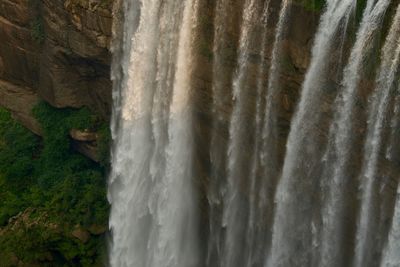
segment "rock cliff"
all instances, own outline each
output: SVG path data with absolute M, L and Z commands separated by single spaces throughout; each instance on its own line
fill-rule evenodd
M 0 39 L 5 41 L 0 43 L 0 105 L 10 110 L 16 118 L 35 133 L 40 134 L 40 128 L 31 113 L 31 109 L 38 101 L 43 100 L 58 108 L 71 107 L 77 108 L 86 106 L 104 118 L 109 118 L 111 107 L 111 82 L 109 78 L 110 60 L 110 45 L 112 22 L 112 0 L 0 0 Z M 294 4 L 284 44 L 285 58 L 282 80 L 284 91 L 279 98 L 285 120 L 283 127 L 287 130 L 305 70 L 309 61 L 312 39 L 318 20 L 318 13 L 305 9 L 303 4 Z M 202 25 L 203 29 L 200 33 L 199 57 L 195 80 L 195 92 L 196 110 L 207 115 L 207 103 L 211 103 L 210 85 L 212 78 L 210 71 L 212 63 L 212 20 L 214 9 L 213 1 L 204 1 Z M 230 74 L 235 65 L 234 56 L 238 35 L 240 16 L 242 1 L 232 1 L 232 10 L 236 10 L 232 16 L 231 39 L 228 45 L 226 72 Z M 272 1 L 271 18 L 268 37 L 270 46 L 267 50 L 271 50 L 273 42 L 275 25 L 279 10 L 279 1 Z M 225 118 L 229 117 L 230 104 L 227 100 L 227 106 L 221 111 Z M 253 57 L 255 65 L 261 60 L 255 53 Z M 269 62 L 270 53 L 266 53 L 266 61 Z M 227 96 L 230 89 L 227 84 Z M 204 124 L 204 128 L 212 124 Z M 77 150 L 85 151 L 85 148 Z M 114 12 L 115 17 L 119 14 Z
M 30 111 L 39 101 L 44 100 L 54 107 L 61 108 L 69 107 L 78 108 L 86 106 L 106 120 L 110 115 L 111 109 L 110 52 L 111 30 L 113 21 L 119 40 L 123 35 L 120 24 L 122 15 L 117 11 L 124 0 L 0 0 L 0 72 L 0 104 L 12 112 L 13 116 L 38 135 L 42 134 L 40 127 Z M 290 122 L 300 95 L 301 85 L 310 60 L 313 40 L 319 20 L 319 11 L 310 9 L 306 0 L 295 0 L 290 8 L 290 15 L 284 35 L 281 55 L 279 83 L 282 89 L 276 97 L 279 117 L 278 121 L 280 161 L 283 159 L 287 137 L 290 129 Z M 211 145 L 210 134 L 215 117 L 211 108 L 213 96 L 212 92 L 213 36 L 214 30 L 215 0 L 200 1 L 200 29 L 196 35 L 197 53 L 194 64 L 193 91 L 196 152 L 196 180 L 205 191 L 210 181 L 209 175 L 214 167 L 208 153 Z M 218 127 L 221 131 L 218 140 L 222 147 L 226 147 L 229 139 L 229 122 L 233 106 L 231 77 L 235 71 L 243 0 L 230 0 L 232 13 L 228 19 L 229 29 L 223 49 L 224 68 L 223 72 L 224 94 L 226 98 L 218 109 Z M 251 53 L 249 68 L 254 69 L 261 62 L 265 62 L 268 70 L 281 0 L 271 0 L 267 37 L 265 58 L 261 58 L 258 52 Z M 316 126 L 317 138 L 326 139 L 332 114 L 331 109 L 336 94 L 335 89 L 341 78 L 336 70 L 331 70 L 330 85 L 327 86 L 321 110 L 325 119 L 323 125 Z M 357 117 L 355 138 L 360 143 L 352 153 L 360 153 L 365 129 L 365 107 L 369 93 L 373 87 L 373 83 L 365 78 L 362 82 L 357 108 L 361 115 Z M 95 160 L 97 156 L 94 152 L 97 135 L 93 133 L 71 129 L 70 136 L 74 139 L 73 146 L 76 150 Z M 245 103 L 250 123 L 253 119 L 257 93 L 249 92 L 249 103 Z M 349 44 L 343 43 L 343 53 L 348 54 L 351 41 L 349 37 Z M 333 53 L 331 61 L 340 59 L 340 55 Z M 204 213 L 208 213 L 204 197 Z M 223 177 L 226 170 L 217 170 Z M 356 30 L 350 29 L 348 35 L 354 34 Z M 354 162 L 354 170 L 361 162 Z M 382 159 L 382 165 L 389 164 Z M 395 167 L 389 165 L 388 170 Z M 201 218 L 207 219 L 207 214 Z
M 111 83 L 109 77 L 110 54 L 109 49 L 112 22 L 111 1 L 96 0 L 0 0 L 0 56 L 0 105 L 10 110 L 15 118 L 28 128 L 37 134 L 41 133 L 40 127 L 30 111 L 39 101 L 44 100 L 55 107 L 61 108 L 68 107 L 79 108 L 85 106 L 89 107 L 92 111 L 105 119 L 109 117 L 111 101 Z M 93 159 L 93 150 L 87 149 L 88 145 L 78 140 L 82 145 L 76 148 Z

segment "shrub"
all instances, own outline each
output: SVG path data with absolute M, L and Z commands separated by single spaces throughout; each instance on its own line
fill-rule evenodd
M 53 261 L 59 261 L 61 267 L 65 264 L 76 266 L 92 266 L 100 257 L 104 249 L 104 242 L 103 237 L 92 237 L 89 242 L 84 244 L 71 237 L 70 233 L 75 225 L 87 227 L 93 224 L 98 225 L 106 225 L 108 216 L 108 204 L 106 198 L 106 189 L 105 168 L 77 153 L 71 148 L 69 134 L 70 128 L 101 130 L 104 159 L 107 163 L 109 134 L 107 125 L 86 108 L 78 109 L 56 109 L 43 102 L 34 107 L 33 113 L 41 125 L 43 132 L 42 140 L 13 120 L 7 111 L 0 109 L 0 200 L 0 225 L 5 226 L 11 217 L 26 210 L 29 206 L 37 211 L 33 214 L 46 214 L 46 221 L 41 224 L 35 225 L 28 229 L 20 228 L 0 236 L 0 257 L 14 255 L 28 263 L 35 263 L 40 262 L 44 266 L 48 266 L 41 261 L 50 254 Z M 48 224 L 59 225 L 59 230 L 49 230 Z

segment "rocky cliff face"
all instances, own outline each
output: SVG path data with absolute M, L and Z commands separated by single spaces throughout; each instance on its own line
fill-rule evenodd
M 110 55 L 109 48 L 112 18 L 110 1 L 94 0 L 0 0 L 0 56 L 0 104 L 13 112 L 14 116 L 34 132 L 39 134 L 40 130 L 30 111 L 39 99 L 43 99 L 56 107 L 78 107 L 87 106 L 97 113 L 104 117 L 108 116 L 111 103 L 111 84 L 109 78 Z
M 40 127 L 31 114 L 32 107 L 40 100 L 44 100 L 56 107 L 78 107 L 87 106 L 105 118 L 109 117 L 111 108 L 110 51 L 111 30 L 114 17 L 117 32 L 121 14 L 117 12 L 123 1 L 111 0 L 0 0 L 0 40 L 5 40 L 0 43 L 0 105 L 12 111 L 14 116 L 35 133 L 40 134 Z M 280 109 L 279 116 L 280 147 L 283 155 L 291 118 L 297 103 L 304 75 L 310 60 L 310 53 L 314 35 L 319 19 L 319 12 L 305 7 L 304 1 L 293 1 L 283 43 L 280 82 L 282 89 L 276 100 Z M 194 100 L 196 116 L 196 139 L 201 144 L 199 148 L 209 147 L 209 136 L 213 113 L 209 112 L 212 101 L 212 63 L 213 21 L 215 10 L 215 1 L 201 1 L 201 28 L 198 34 L 198 53 L 195 64 L 194 87 Z M 232 109 L 230 75 L 234 72 L 241 17 L 244 0 L 231 0 L 232 13 L 229 19 L 229 38 L 225 46 L 225 104 L 218 109 L 221 119 L 221 142 L 227 143 L 229 118 Z M 280 5 L 280 1 L 272 0 L 270 9 L 265 63 L 269 64 Z M 76 140 L 76 149 L 94 159 L 92 140 Z M 201 180 L 207 181 L 206 174 L 210 164 L 207 156 L 201 156 L 207 149 L 198 151 L 201 171 L 204 175 Z M 335 94 L 327 94 L 323 109 L 327 115 L 327 126 L 330 120 L 329 110 Z M 371 86 L 369 81 L 363 81 L 364 97 L 360 99 L 360 109 L 362 109 Z M 252 69 L 262 60 L 256 52 L 250 56 Z M 252 115 L 255 99 L 251 99 L 249 106 L 249 118 Z M 332 85 L 338 82 L 336 77 L 332 69 Z M 362 133 L 365 125 L 359 125 L 359 132 Z M 122 32 L 116 36 L 122 37 Z M 325 137 L 321 131 L 321 138 Z M 256 96 L 255 92 L 250 94 Z
M 108 0 L 0 0 L 0 40 L 6 40 L 0 43 L 0 105 L 12 111 L 14 116 L 35 133 L 40 133 L 40 127 L 30 113 L 32 108 L 41 98 L 56 107 L 78 107 L 87 106 L 105 118 L 110 115 L 111 99 L 111 83 L 109 78 L 111 29 L 112 25 L 112 2 L 120 2 Z M 300 4 L 294 4 L 291 11 L 292 15 L 284 44 L 285 59 L 282 80 L 284 91 L 279 98 L 282 107 L 286 131 L 289 126 L 289 122 L 297 97 L 302 78 L 309 61 L 312 39 L 318 20 L 318 13 L 308 11 Z M 211 75 L 212 57 L 211 52 L 213 27 L 212 22 L 214 7 L 213 1 L 204 1 L 202 13 L 204 17 L 202 21 L 203 29 L 199 34 L 199 57 L 195 80 L 195 98 L 197 110 L 202 114 L 207 114 L 207 103 L 211 103 Z M 242 1 L 232 1 L 232 10 L 231 39 L 226 48 L 228 52 L 226 68 L 226 73 L 231 73 L 235 65 L 235 47 L 238 40 Z M 273 1 L 273 5 L 268 35 L 269 43 L 268 52 L 272 48 L 276 20 L 278 16 L 280 1 Z M 221 112 L 228 119 L 230 112 L 230 100 Z M 253 58 L 255 65 L 261 60 L 254 54 Z M 227 96 L 231 87 L 227 83 Z M 265 59 L 269 62 L 270 52 Z M 115 9 L 119 10 L 117 3 Z
M 244 1 L 232 0 L 232 12 L 229 18 L 230 27 L 223 49 L 224 62 L 223 67 L 224 78 L 219 77 L 224 87 L 223 102 L 214 113 L 212 109 L 213 94 L 212 90 L 213 38 L 213 27 L 212 19 L 205 23 L 201 24 L 201 29 L 198 33 L 197 40 L 198 45 L 197 50 L 198 54 L 193 79 L 193 95 L 195 118 L 195 132 L 197 147 L 196 156 L 197 180 L 201 182 L 203 188 L 206 192 L 210 179 L 210 173 L 217 172 L 221 178 L 226 177 L 225 170 L 215 170 L 216 166 L 212 162 L 209 155 L 211 143 L 211 135 L 212 127 L 216 127 L 220 130 L 217 143 L 223 148 L 227 148 L 229 139 L 229 124 L 234 102 L 232 98 L 232 76 L 235 72 L 240 31 L 240 24 Z M 284 160 L 285 146 L 290 127 L 290 122 L 300 95 L 301 87 L 306 71 L 310 61 L 313 39 L 319 20 L 319 11 L 306 9 L 303 4 L 294 1 L 290 8 L 288 23 L 284 33 L 281 51 L 280 73 L 279 82 L 281 89 L 275 99 L 278 108 L 279 146 L 280 161 Z M 274 42 L 276 25 L 279 15 L 281 1 L 273 0 L 271 4 L 270 13 L 268 18 L 267 37 L 265 59 L 260 57 L 260 49 L 256 48 L 257 44 L 252 44 L 252 52 L 249 58 L 250 62 L 249 67 L 254 74 L 248 82 L 250 83 L 246 107 L 246 117 L 249 124 L 242 126 L 249 129 L 254 129 L 254 118 L 257 96 L 256 87 L 257 66 L 262 62 L 266 63 L 265 69 L 269 71 L 271 60 L 271 54 Z M 202 1 L 200 14 L 204 14 L 205 17 L 213 17 L 216 7 L 213 1 Z M 267 84 L 268 73 L 265 74 L 264 88 Z M 204 209 L 206 210 L 208 200 L 204 199 Z M 254 136 L 249 136 L 249 142 L 253 142 Z M 217 126 L 214 125 L 216 116 L 218 114 Z M 242 153 L 250 155 L 252 151 L 247 151 Z M 327 96 L 328 104 L 333 101 Z M 221 152 L 222 157 L 226 156 L 225 152 Z M 207 19 L 200 19 L 203 22 Z M 247 149 L 252 146 L 249 144 Z
M 31 113 L 32 109 L 39 101 L 43 100 L 58 108 L 72 107 L 77 108 L 88 106 L 92 111 L 105 119 L 109 118 L 111 102 L 111 83 L 109 78 L 110 58 L 109 46 L 111 37 L 112 11 L 111 0 L 0 0 L 0 57 L 0 105 L 11 111 L 14 117 L 36 134 L 41 134 L 40 126 Z M 77 140 L 73 145 L 78 151 L 97 161 L 96 148 L 92 141 L 88 142 Z
M 42 130 L 30 112 L 38 101 L 43 100 L 58 108 L 87 106 L 105 118 L 109 117 L 111 108 L 110 53 L 111 26 L 114 17 L 118 39 L 123 37 L 118 26 L 122 14 L 118 13 L 122 0 L 0 0 L 0 105 L 12 111 L 13 116 L 38 135 Z M 319 11 L 306 9 L 303 0 L 295 0 L 291 6 L 282 48 L 280 82 L 282 89 L 276 99 L 279 110 L 279 142 L 280 160 L 282 161 L 291 119 L 298 101 L 302 83 L 310 60 L 310 53 L 315 33 L 319 20 Z M 208 186 L 210 170 L 214 168 L 209 157 L 210 135 L 214 117 L 211 107 L 212 102 L 213 26 L 213 19 L 215 15 L 215 0 L 201 1 L 200 19 L 201 25 L 197 38 L 197 51 L 193 81 L 193 95 L 195 118 L 197 180 L 205 190 Z M 228 37 L 224 46 L 224 93 L 226 100 L 217 111 L 221 119 L 217 122 L 220 130 L 219 141 L 222 147 L 226 147 L 229 137 L 229 120 L 232 112 L 231 79 L 236 66 L 237 48 L 244 0 L 231 0 L 231 10 Z M 265 58 L 261 58 L 257 51 L 251 54 L 250 68 L 255 69 L 260 62 L 265 61 L 268 69 L 271 59 L 271 52 L 274 41 L 275 31 L 281 0 L 271 0 Z M 327 132 L 332 115 L 331 108 L 336 92 L 334 91 L 340 81 L 337 70 L 331 70 L 331 87 L 327 88 L 325 98 L 321 108 L 324 116 L 324 125 L 315 129 L 321 139 L 327 138 Z M 373 86 L 370 80 L 362 80 L 358 106 L 359 114 L 355 136 L 359 143 L 353 153 L 360 153 L 366 124 L 363 116 L 368 96 Z M 71 131 L 70 136 L 75 139 L 74 148 L 92 158 L 95 158 L 92 145 L 97 137 L 91 133 Z M 256 92 L 249 92 L 248 115 L 250 122 L 254 112 Z M 332 60 L 338 59 L 340 55 L 332 54 Z M 355 162 L 354 170 L 360 166 L 360 162 Z M 344 53 L 350 52 L 345 43 Z M 219 170 L 222 177 L 225 170 Z M 112 13 L 112 1 L 115 5 Z M 388 164 L 382 159 L 382 165 Z M 394 166 L 387 166 L 388 171 Z

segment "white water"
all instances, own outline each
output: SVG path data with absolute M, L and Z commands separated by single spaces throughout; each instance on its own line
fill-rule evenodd
M 232 18 L 228 15 L 233 12 L 233 7 L 230 5 L 228 0 L 216 0 L 216 13 L 214 19 L 215 26 L 213 36 L 214 40 L 213 45 L 213 74 L 212 91 L 213 95 L 212 104 L 212 115 L 213 119 L 212 126 L 210 152 L 210 159 L 213 169 L 212 176 L 207 194 L 209 205 L 210 214 L 209 219 L 210 237 L 208 242 L 207 263 L 210 267 L 216 265 L 219 260 L 222 256 L 223 245 L 222 218 L 221 209 L 223 204 L 221 198 L 225 191 L 226 147 L 222 140 L 220 132 L 224 129 L 224 116 L 222 115 L 224 110 L 224 105 L 231 96 L 226 94 L 226 85 L 231 83 L 230 77 L 226 73 L 226 52 L 228 48 L 228 25 L 232 23 Z
M 376 199 L 377 165 L 382 143 L 382 127 L 386 114 L 391 90 L 393 90 L 393 84 L 395 80 L 400 58 L 400 8 L 398 10 L 382 51 L 381 65 L 378 74 L 376 82 L 376 90 L 371 100 L 371 106 L 369 109 L 369 113 L 367 135 L 364 148 L 364 160 L 360 178 L 362 194 L 361 203 L 361 209 L 357 231 L 357 240 L 355 252 L 355 258 L 354 267 L 369 266 L 374 254 L 374 245 L 376 238 L 374 234 L 378 219 L 375 214 L 377 210 L 374 201 Z
M 121 89 L 122 103 L 118 130 L 113 137 L 116 142 L 113 153 L 113 168 L 109 184 L 109 199 L 112 204 L 110 219 L 110 227 L 113 237 L 110 252 L 110 266 L 186 267 L 199 266 L 199 256 L 196 198 L 192 185 L 192 149 L 190 95 L 191 56 L 192 30 L 197 18 L 195 1 L 187 1 L 181 4 L 170 1 L 142 1 L 141 4 L 132 8 L 140 8 L 140 16 L 138 28 L 133 32 L 128 24 L 126 35 L 132 34 L 132 44 L 130 52 L 125 51 L 124 57 L 129 57 L 130 61 L 126 64 Z M 127 5 L 125 12 L 129 14 L 131 6 Z M 137 1 L 131 1 L 129 4 L 138 5 Z M 171 103 L 167 102 L 170 95 Z
M 394 158 L 396 154 L 396 143 L 399 137 L 398 136 L 398 132 L 400 120 L 400 97 L 398 94 L 395 99 L 395 101 L 393 113 L 390 125 L 391 129 L 390 138 L 389 144 L 386 150 L 386 158 L 389 160 L 394 160 Z M 399 87 L 398 92 L 400 89 Z
M 333 153 L 327 165 L 329 170 L 324 170 L 324 175 L 322 178 L 328 186 L 328 191 L 322 213 L 323 221 L 321 239 L 319 242 L 321 246 L 320 266 L 334 266 L 346 264 L 340 260 L 343 250 L 344 245 L 343 241 L 345 222 L 346 189 L 349 185 L 349 180 L 352 176 L 349 172 L 349 165 L 351 162 L 351 148 L 353 148 L 354 124 L 354 111 L 357 94 L 358 85 L 362 71 L 364 58 L 368 55 L 374 43 L 374 38 L 383 18 L 384 13 L 391 1 L 385 0 L 378 1 L 374 6 L 374 0 L 369 0 L 366 5 L 362 19 L 357 34 L 356 41 L 353 47 L 349 58 L 349 62 L 344 69 L 342 88 L 337 100 L 335 108 L 335 117 L 329 133 L 331 144 L 326 152 L 325 157 Z
M 293 55 L 291 35 L 296 27 L 290 20 L 297 15 L 292 9 L 297 10 L 290 0 L 283 0 L 277 4 L 268 0 L 244 0 L 242 4 L 229 0 L 216 0 L 213 21 L 212 77 L 211 81 L 194 85 L 199 70 L 209 66 L 197 66 L 198 46 L 195 39 L 200 32 L 199 23 L 205 20 L 204 6 L 213 6 L 201 0 L 127 0 L 122 3 L 124 16 L 121 30 L 113 49 L 114 108 L 112 126 L 114 143 L 108 193 L 111 205 L 110 226 L 112 238 L 109 253 L 111 267 L 274 267 L 399 266 L 399 200 L 397 200 L 390 232 L 377 241 L 373 234 L 388 231 L 389 225 L 383 215 L 392 211 L 381 211 L 384 202 L 378 194 L 381 154 L 387 153 L 386 160 L 395 167 L 399 153 L 395 145 L 399 107 L 392 93 L 398 85 L 397 79 L 400 56 L 400 8 L 396 14 L 382 50 L 376 84 L 366 111 L 369 115 L 365 138 L 362 169 L 350 171 L 355 143 L 355 121 L 360 119 L 356 113 L 357 93 L 365 79 L 365 69 L 377 44 L 379 30 L 391 0 L 368 0 L 360 24 L 351 29 L 356 0 L 327 0 L 313 44 L 311 62 L 306 72 L 297 109 L 292 120 L 282 170 L 280 165 L 281 143 L 281 106 L 282 76 L 287 74 L 280 64 Z M 204 90 L 213 96 L 209 100 L 211 123 L 209 147 L 199 148 L 193 129 L 201 128 L 194 100 L 194 90 Z M 358 193 L 346 187 L 347 182 L 355 180 L 360 170 L 361 195 L 360 205 L 355 214 L 346 217 L 349 195 Z M 205 174 L 207 181 L 195 181 L 198 160 L 196 151 L 207 148 L 212 171 Z M 392 120 L 389 138 L 386 142 L 383 126 L 388 119 Z M 355 237 L 345 235 L 345 227 L 354 227 Z M 270 25 L 271 15 L 279 9 L 275 23 Z M 327 95 L 338 98 L 332 105 L 327 99 Z M 346 37 L 357 32 L 354 42 Z M 207 187 L 199 189 L 199 183 L 205 183 Z M 336 80 L 343 73 L 342 83 Z M 235 10 L 243 5 L 242 13 Z M 389 107 L 394 110 L 389 118 Z M 343 69 L 342 62 L 349 62 Z M 235 34 L 236 20 L 239 25 Z
M 274 221 L 271 256 L 268 262 L 268 267 L 293 266 L 311 266 L 312 262 L 313 240 L 312 217 L 313 201 L 311 196 L 314 185 L 317 181 L 314 172 L 321 156 L 316 143 L 311 139 L 306 139 L 320 119 L 319 112 L 315 110 L 321 100 L 322 89 L 326 86 L 326 81 L 328 73 L 327 64 L 333 44 L 341 25 L 351 13 L 355 3 L 351 0 L 342 1 L 336 0 L 330 0 L 322 17 L 318 31 L 316 35 L 312 52 L 312 59 L 303 84 L 301 97 L 297 112 L 292 120 L 291 129 L 288 139 L 286 152 L 282 175 L 278 185 L 276 197 L 276 211 Z
M 270 180 L 266 178 L 259 179 L 259 169 L 262 164 L 262 159 L 261 152 L 264 151 L 262 134 L 263 126 L 263 119 L 265 115 L 263 111 L 263 96 L 265 93 L 265 84 L 266 66 L 264 59 L 267 53 L 265 44 L 266 40 L 269 18 L 269 8 L 272 1 L 268 0 L 264 3 L 262 15 L 259 22 L 263 25 L 261 32 L 261 44 L 260 53 L 261 63 L 258 65 L 256 75 L 257 78 L 256 83 L 257 92 L 256 93 L 257 98 L 256 102 L 255 127 L 255 138 L 253 151 L 251 161 L 251 166 L 249 180 L 250 180 L 249 199 L 249 213 L 247 222 L 246 243 L 248 253 L 245 262 L 245 266 L 250 267 L 265 261 L 267 254 L 269 240 L 268 233 L 269 224 L 268 219 L 268 212 L 272 212 L 272 204 L 268 197 L 267 185 Z M 265 172 L 261 172 L 261 177 L 265 176 Z
M 399 128 L 400 110 L 400 96 L 398 95 L 397 94 L 395 101 L 395 106 L 393 111 L 393 115 L 392 119 L 390 123 L 391 130 L 390 134 L 390 138 L 389 145 L 386 150 L 386 158 L 393 161 L 394 157 L 393 156 L 395 148 L 393 146 L 398 137 L 397 136 L 397 129 Z
M 249 56 L 251 49 L 251 42 L 255 36 L 254 28 L 257 24 L 257 10 L 258 12 L 257 0 L 246 0 L 244 3 L 244 9 L 242 17 L 242 23 L 239 41 L 237 66 L 233 77 L 232 86 L 232 93 L 234 104 L 229 127 L 229 134 L 227 172 L 227 178 L 226 191 L 223 197 L 223 219 L 222 223 L 225 230 L 224 250 L 221 260 L 221 266 L 226 267 L 241 267 L 245 264 L 244 259 L 248 255 L 247 246 L 239 240 L 246 240 L 245 236 L 247 227 L 248 208 L 245 202 L 246 195 L 246 191 L 243 178 L 251 174 L 247 164 L 248 158 L 243 155 L 242 151 L 250 134 L 244 125 L 248 125 L 246 115 L 246 105 L 249 101 L 248 96 L 250 74 L 249 69 L 250 67 Z
M 278 135 L 278 108 L 277 103 L 281 87 L 279 79 L 282 59 L 282 53 L 281 48 L 283 39 L 285 35 L 289 15 L 291 0 L 281 2 L 278 22 L 276 26 L 274 41 L 271 53 L 271 60 L 268 72 L 268 81 L 265 88 L 263 88 L 263 78 L 265 66 L 261 66 L 260 74 L 258 72 L 257 92 L 256 127 L 256 134 L 255 147 L 253 153 L 251 175 L 249 221 L 247 236 L 253 240 L 252 253 L 255 255 L 253 261 L 249 257 L 248 266 L 252 266 L 257 263 L 265 262 L 269 254 L 271 239 L 272 215 L 274 210 L 273 197 L 276 182 L 279 171 L 278 160 L 278 145 L 277 141 Z M 270 1 L 267 1 L 266 9 L 270 5 Z M 261 51 L 263 59 L 266 51 Z M 264 15 L 266 20 L 269 16 Z M 264 109 L 262 104 L 264 101 Z
M 391 230 L 389 234 L 389 239 L 386 247 L 384 250 L 382 260 L 380 266 L 383 267 L 395 267 L 399 266 L 400 260 L 400 241 L 399 243 L 400 237 L 400 184 L 397 193 L 397 199 L 395 207 L 395 211 L 391 227 Z

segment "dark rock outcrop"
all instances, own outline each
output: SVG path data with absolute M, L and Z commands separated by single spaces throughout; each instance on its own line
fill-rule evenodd
M 88 130 L 84 131 L 76 129 L 71 129 L 70 133 L 70 137 L 73 139 L 72 143 L 72 147 L 77 151 L 96 162 L 100 162 L 100 159 L 98 151 L 98 147 L 97 143 L 100 138 L 98 133 L 89 131 Z

